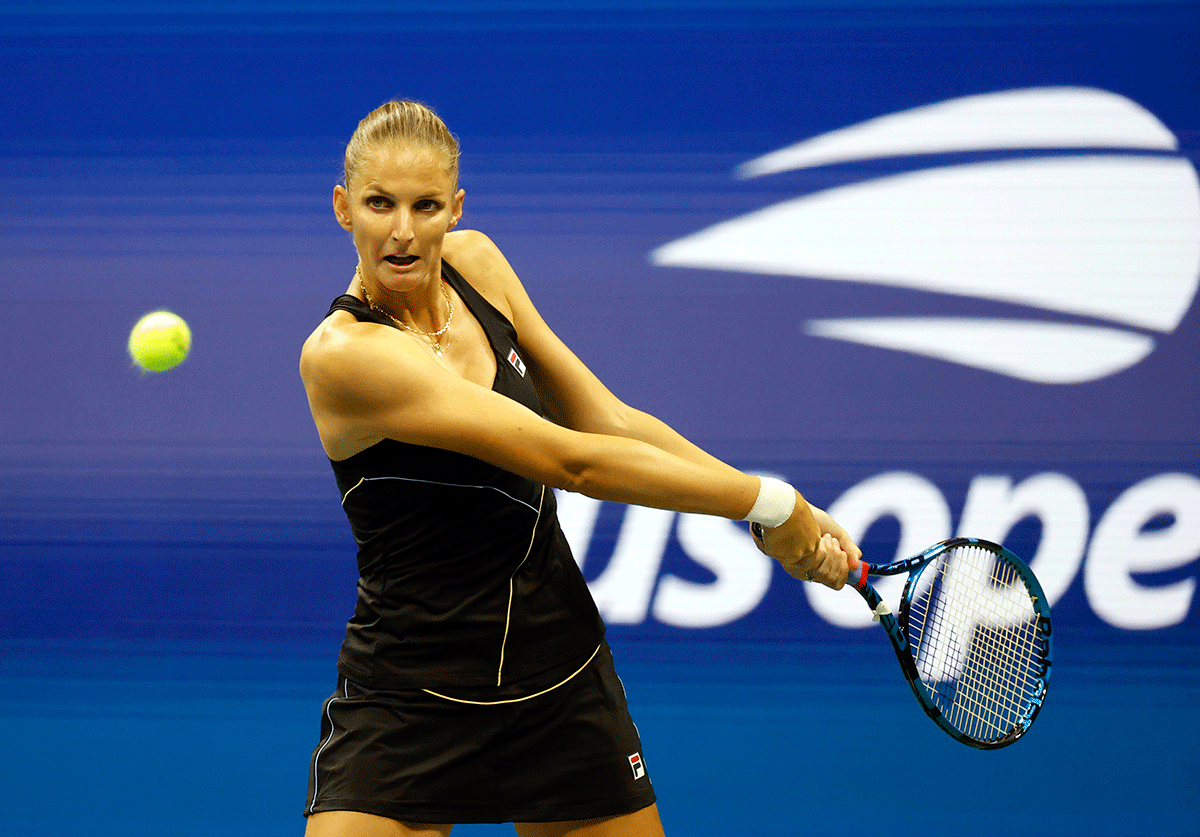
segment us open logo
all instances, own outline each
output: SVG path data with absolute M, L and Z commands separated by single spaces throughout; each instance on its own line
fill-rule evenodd
M 1133 101 L 1102 89 L 1052 86 L 969 96 L 879 117 L 774 151 L 738 167 L 737 177 L 750 178 L 827 165 L 916 155 L 975 154 L 976 158 L 946 166 L 928 155 L 905 172 L 807 194 L 718 224 L 657 248 L 649 257 L 654 264 L 884 285 L 998 303 L 995 317 L 937 317 L 938 299 L 930 299 L 931 316 L 811 319 L 801 326 L 807 334 L 926 356 L 1041 384 L 1073 384 L 1102 379 L 1139 363 L 1178 327 L 1193 302 L 1200 279 L 1200 185 L 1175 136 L 1152 114 Z M 1012 303 L 1032 309 L 1028 316 L 1012 316 Z M 994 152 L 995 159 L 977 159 L 981 152 Z

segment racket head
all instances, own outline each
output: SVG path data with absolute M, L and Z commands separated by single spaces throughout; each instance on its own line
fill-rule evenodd
M 996 749 L 1013 743 L 1028 730 L 1040 711 L 1049 681 L 1052 658 L 1052 633 L 1049 604 L 1034 574 L 1020 558 L 998 544 L 975 538 L 957 538 L 942 542 L 924 553 L 922 565 L 909 576 L 900 604 L 898 622 L 906 638 L 918 680 L 913 683 L 914 691 L 928 714 L 949 734 L 965 744 L 983 749 Z

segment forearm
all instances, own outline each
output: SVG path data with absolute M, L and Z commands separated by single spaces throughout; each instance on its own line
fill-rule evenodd
M 728 468 L 723 462 L 688 440 L 664 422 L 647 413 L 631 409 L 624 426 L 629 437 L 636 438 L 702 467 Z M 807 545 L 816 541 L 827 528 L 823 520 L 834 526 L 832 520 L 822 511 L 809 505 L 800 492 L 796 492 L 796 507 L 785 529 L 794 531 L 797 542 Z
M 725 463 L 690 441 L 664 422 L 649 414 L 642 411 L 626 407 L 620 424 L 606 430 L 611 434 L 642 441 L 680 458 L 704 467 L 728 467 Z
M 589 430 L 573 430 L 497 401 L 489 401 L 493 408 L 487 433 L 465 432 L 470 428 L 478 429 L 475 422 L 463 422 L 463 435 L 451 434 L 457 443 L 451 448 L 550 486 L 580 493 L 600 500 L 743 520 L 748 518 L 763 489 L 763 480 L 740 471 L 703 452 L 663 424 L 643 414 L 632 422 L 592 422 Z M 764 550 L 793 574 L 813 564 L 822 532 L 809 504 L 794 488 L 786 487 L 795 500 L 774 514 L 757 520 L 771 531 Z M 444 437 L 455 416 L 474 416 L 483 410 L 464 410 L 431 422 Z M 622 431 L 599 432 L 594 428 L 616 426 Z M 503 424 L 506 432 L 495 432 Z
M 742 521 L 756 508 L 763 486 L 759 478 L 742 473 L 685 442 L 684 453 L 695 455 L 693 460 L 640 440 L 623 437 L 586 434 L 579 461 L 585 464 L 577 470 L 571 489 L 595 498 L 693 513 L 703 513 Z M 775 557 L 811 554 L 820 538 L 821 530 L 812 509 L 802 495 L 791 487 L 774 480 L 776 493 L 786 488 L 795 498 L 790 510 L 775 508 L 781 517 L 765 524 L 772 527 L 774 548 L 768 551 Z
M 799 572 L 799 567 L 808 565 L 794 561 L 795 556 L 813 556 L 822 534 L 833 527 L 850 547 L 856 549 L 836 524 L 822 511 L 808 504 L 800 492 L 796 491 L 796 503 L 791 516 L 771 533 L 770 544 L 766 549 L 767 553 L 780 560 L 789 572 Z M 688 440 L 663 422 L 645 412 L 630 410 L 623 428 L 629 437 L 638 439 L 702 468 L 729 468 L 725 464 Z
M 566 459 L 567 488 L 603 500 L 674 510 L 678 512 L 707 514 L 741 520 L 753 506 L 759 490 L 759 479 L 743 473 L 705 453 L 676 435 L 679 444 L 670 445 L 674 450 L 639 437 L 595 434 L 582 434 L 575 439 L 578 443 Z
M 670 466 L 681 475 L 691 472 L 680 463 L 698 468 L 702 478 L 712 480 L 716 474 L 736 475 L 742 485 L 746 476 L 688 440 L 664 422 L 647 413 L 626 407 L 619 422 L 606 427 L 607 435 L 644 443 L 677 460 Z M 792 516 L 782 530 L 792 533 L 792 543 L 805 550 L 818 539 L 822 530 L 814 515 L 817 510 L 811 508 L 801 494 L 796 491 L 796 505 Z M 732 513 L 714 511 L 708 508 L 676 509 L 682 511 L 696 511 L 742 520 L 750 507 Z M 625 501 L 645 505 L 668 508 L 676 508 L 671 504 L 679 495 L 674 495 L 665 502 Z M 758 492 L 758 478 L 750 478 L 753 492 Z M 662 457 L 650 456 L 643 459 L 648 464 Z M 596 488 L 581 491 L 596 496 Z M 602 497 L 606 499 L 620 500 L 618 497 Z M 755 494 L 748 495 L 754 503 Z

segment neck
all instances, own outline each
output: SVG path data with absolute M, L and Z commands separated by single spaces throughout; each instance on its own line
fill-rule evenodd
M 454 306 L 444 281 L 439 273 L 437 288 L 441 292 L 436 295 L 428 309 L 430 313 L 430 328 L 422 328 L 416 324 L 416 318 L 412 316 L 413 307 L 401 307 L 398 313 L 375 297 L 368 289 L 359 266 L 355 271 L 359 289 L 368 305 L 389 318 L 398 326 L 423 338 L 430 342 L 439 357 L 444 349 L 443 341 L 448 345 L 449 339 L 447 332 L 450 327 L 454 313 Z M 445 315 L 441 317 L 437 300 L 444 299 Z M 407 314 L 413 321 L 413 325 L 401 318 L 400 314 Z
M 376 311 L 400 320 L 412 327 L 425 330 L 439 328 L 446 315 L 442 278 L 439 274 L 428 285 L 402 290 L 393 289 L 375 279 L 369 279 L 359 265 L 356 269 L 350 292 L 360 296 Z

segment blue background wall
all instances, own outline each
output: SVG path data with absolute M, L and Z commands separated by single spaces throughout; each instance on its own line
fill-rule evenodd
M 900 283 L 662 264 L 656 249 L 706 228 L 782 202 L 927 171 L 1096 155 L 1171 167 L 1184 198 L 1144 233 L 1095 228 L 1095 241 L 1148 241 L 1147 272 L 1154 275 L 1160 237 L 1189 252 L 1200 235 L 1188 197 L 1200 153 L 1200 6 L 1195 3 L 575 3 L 189 4 L 0 5 L 0 476 L 0 704 L 8 755 L 0 769 L 0 834 L 247 835 L 299 833 L 309 753 L 354 589 L 353 549 L 295 372 L 299 346 L 353 270 L 353 251 L 328 208 L 343 145 L 360 116 L 393 95 L 434 104 L 463 142 L 464 224 L 485 231 L 504 249 L 548 321 L 613 390 L 738 466 L 781 474 L 858 522 L 863 545 L 879 561 L 960 532 L 1002 539 L 1054 581 L 1057 665 L 1047 706 L 1030 736 L 1003 752 L 971 752 L 940 734 L 913 705 L 881 634 L 841 623 L 835 605 L 756 562 L 740 529 L 689 518 L 565 501 L 564 521 L 602 604 L 671 835 L 860 833 L 1196 835 L 1200 623 L 1193 597 L 1200 546 L 1200 324 L 1191 269 L 1177 324 L 1128 328 L 1153 350 L 1128 368 L 1062 385 L 816 335 L 808 323 L 818 318 L 982 317 L 1111 328 L 1112 318 Z M 1042 88 L 1108 91 L 1160 122 L 1175 146 L 954 147 L 915 155 L 888 152 L 746 180 L 735 169 L 767 152 L 882 116 L 964 97 Z M 184 366 L 163 375 L 139 374 L 124 353 L 127 331 L 145 311 L 172 308 L 191 323 L 196 343 Z M 995 194 L 963 193 L 963 210 L 995 204 Z

